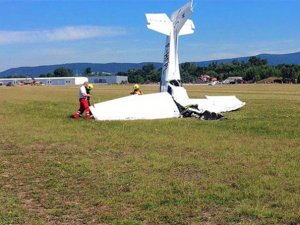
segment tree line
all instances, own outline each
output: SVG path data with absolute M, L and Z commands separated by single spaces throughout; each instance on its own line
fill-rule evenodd
M 74 77 L 74 73 L 72 69 L 61 67 L 59 67 L 53 71 L 53 73 L 40 74 L 39 77 Z M 89 76 L 94 76 L 103 73 L 93 73 L 91 67 L 87 67 L 82 75 Z
M 249 58 L 248 62 L 239 62 L 238 60 L 234 60 L 229 64 L 213 62 L 207 66 L 197 66 L 196 64 L 187 62 L 180 64 L 180 70 L 181 78 L 183 83 L 196 83 L 199 79 L 200 75 L 205 74 L 218 79 L 219 81 L 223 81 L 229 77 L 242 77 L 244 81 L 251 82 L 256 82 L 270 77 L 281 78 L 285 82 L 300 82 L 300 66 L 291 64 L 282 64 L 275 66 L 268 65 L 267 60 L 259 58 L 254 56 Z M 119 75 L 128 76 L 128 82 L 132 83 L 136 83 L 159 82 L 161 75 L 161 68 L 157 69 L 151 64 L 146 65 L 141 69 L 133 70 L 135 69 L 128 70 L 128 72 L 120 72 L 116 74 Z
M 267 60 L 255 57 L 250 57 L 248 61 L 239 62 L 238 60 L 234 60 L 230 63 L 221 63 L 213 62 L 206 66 L 197 66 L 196 64 L 187 62 L 180 64 L 180 70 L 182 82 L 187 83 L 195 83 L 199 81 L 200 75 L 205 74 L 218 79 L 220 82 L 230 77 L 241 77 L 248 82 L 256 82 L 270 77 L 281 78 L 285 82 L 300 82 L 300 66 L 292 64 L 282 64 L 275 66 L 268 65 Z M 124 76 L 128 76 L 128 83 L 147 83 L 160 82 L 162 70 L 161 68 L 157 68 L 152 64 L 148 64 L 139 69 L 130 69 L 126 72 L 119 72 L 115 75 Z M 42 74 L 38 77 L 73 77 L 74 74 L 72 69 L 61 67 L 54 70 L 53 73 Z M 87 76 L 91 76 L 100 74 L 102 73 L 93 73 L 91 68 L 87 67 L 82 75 Z M 22 75 L 13 75 L 9 78 L 22 77 L 29 77 Z

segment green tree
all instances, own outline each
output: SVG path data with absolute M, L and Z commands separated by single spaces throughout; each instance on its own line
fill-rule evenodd
M 128 69 L 128 82 L 131 83 L 143 83 L 147 80 L 146 79 L 144 71 L 139 69 L 139 70 L 130 69 L 129 71 Z
M 212 62 L 212 63 L 208 65 L 207 69 L 210 70 L 216 70 L 217 69 L 218 63 L 216 62 Z
M 213 70 L 210 70 L 205 73 L 211 77 L 218 77 L 218 73 L 217 72 Z
M 260 66 L 267 65 L 267 63 L 268 63 L 266 59 L 262 59 L 258 57 L 254 56 L 253 56 L 249 58 L 248 62 L 249 62 L 251 66 Z
M 237 59 L 233 59 L 232 61 L 232 65 L 236 66 L 240 66 L 240 64 L 238 60 Z
M 269 77 L 283 77 L 287 82 L 291 82 L 300 81 L 300 66 L 296 65 L 287 65 L 283 64 L 275 67 L 267 65 L 267 60 L 256 57 L 250 57 L 248 62 L 246 64 L 244 61 L 240 62 L 233 60 L 231 64 L 218 64 L 214 62 L 208 65 L 209 66 L 200 67 L 192 63 L 187 62 L 180 65 L 181 78 L 183 82 L 195 82 L 201 74 L 207 74 L 220 80 L 225 80 L 228 76 L 235 77 L 242 77 L 246 80 L 255 82 Z M 123 75 L 128 76 L 128 80 L 132 83 L 155 82 L 159 82 L 161 78 L 161 68 L 158 70 L 156 70 L 153 64 L 146 64 L 142 69 L 136 70 L 130 70 L 126 73 L 124 72 L 120 72 L 116 75 Z
M 180 67 L 181 78 L 184 83 L 188 83 L 195 82 L 199 75 L 199 71 L 197 65 L 196 65 L 193 63 L 186 62 L 181 64 Z
M 136 74 L 134 75 L 129 75 L 128 78 L 128 82 L 131 83 L 144 83 L 145 81 L 144 77 L 140 75 Z
M 244 79 L 247 81 L 253 81 L 257 79 L 259 74 L 258 75 L 257 71 L 255 67 L 250 67 L 246 70 Z
M 161 78 L 161 70 L 155 70 L 151 72 L 149 76 L 149 81 L 154 82 L 160 82 Z
M 119 72 L 115 75 L 120 76 L 127 76 L 129 75 L 125 72 Z
M 73 75 L 73 71 L 70 69 L 62 67 L 55 69 L 54 72 L 53 71 L 55 77 L 72 77 Z
M 195 81 L 194 77 L 190 76 L 190 75 L 187 71 L 183 71 L 181 74 L 181 79 L 183 83 L 193 83 Z
M 155 70 L 155 66 L 152 64 L 146 64 L 148 65 L 144 65 L 142 69 L 144 72 L 144 73 L 149 74 L 153 71 Z
M 85 75 L 89 75 L 92 74 L 92 70 L 91 67 L 87 67 L 84 72 Z

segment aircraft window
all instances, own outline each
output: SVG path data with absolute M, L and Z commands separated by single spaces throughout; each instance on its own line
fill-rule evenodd
M 183 86 L 182 85 L 180 80 L 171 80 L 170 83 L 171 84 L 174 86 L 179 87 Z

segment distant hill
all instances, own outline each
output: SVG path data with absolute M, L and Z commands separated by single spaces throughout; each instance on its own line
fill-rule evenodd
M 281 64 L 293 64 L 300 65 L 300 52 L 296 52 L 298 53 L 280 54 L 263 54 L 255 55 L 258 57 L 267 60 L 269 65 L 271 65 L 275 66 Z M 247 56 L 249 57 L 242 57 L 226 59 L 214 60 L 199 62 L 194 62 L 196 65 L 201 66 L 207 66 L 213 62 L 217 62 L 219 64 L 223 63 L 226 64 L 226 63 L 229 64 L 233 61 L 231 60 L 237 60 L 240 62 L 244 61 L 246 63 L 251 56 Z
M 126 72 L 130 69 L 141 69 L 145 65 L 150 63 L 154 65 L 158 70 L 162 65 L 162 63 L 154 62 L 145 62 L 141 63 L 75 63 L 55 65 L 50 65 L 31 67 L 22 67 L 9 69 L 2 72 L 0 72 L 0 77 L 4 77 L 12 75 L 30 75 L 36 77 L 41 74 L 52 73 L 56 68 L 63 67 L 73 70 L 74 74 L 79 74 L 83 73 L 86 68 L 89 67 L 96 72 L 108 72 L 113 73 L 122 72 Z M 267 60 L 270 65 L 287 64 L 295 64 L 300 65 L 300 52 L 295 53 L 285 54 L 261 54 L 256 56 Z M 231 63 L 235 59 L 239 61 L 239 62 L 243 61 L 247 62 L 250 57 L 243 57 L 227 59 L 214 60 L 199 62 L 193 62 L 199 66 L 206 66 L 213 62 L 222 63 Z
M 5 77 L 11 75 L 30 75 L 36 77 L 40 75 L 41 74 L 53 73 L 54 70 L 60 67 L 68 68 L 69 69 L 73 70 L 74 74 L 82 74 L 85 70 L 86 68 L 90 67 L 92 71 L 97 72 L 106 72 L 113 73 L 122 72 L 126 72 L 130 69 L 140 69 L 145 65 L 150 64 L 148 63 L 154 64 L 155 68 L 160 68 L 162 64 L 160 63 L 146 62 L 142 62 L 144 63 L 72 63 L 68 64 L 48 65 L 32 67 L 22 67 L 9 69 L 2 72 L 0 72 L 0 77 Z

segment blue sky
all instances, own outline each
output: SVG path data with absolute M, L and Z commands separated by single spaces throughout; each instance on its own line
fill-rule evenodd
M 187 0 L 0 0 L 0 71 L 15 67 L 44 65 L 79 62 L 105 63 L 110 62 L 141 62 L 150 61 L 161 62 L 163 56 L 165 37 L 146 28 L 145 13 L 160 13 L 164 12 L 169 15 L 187 2 Z M 179 45 L 180 62 L 197 61 L 253 55 L 264 53 L 287 53 L 300 51 L 300 0 L 194 0 L 195 4 L 194 12 L 191 18 L 197 28 L 194 34 L 181 37 Z

